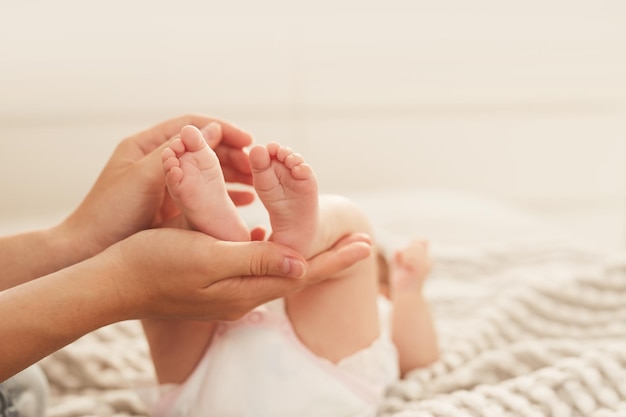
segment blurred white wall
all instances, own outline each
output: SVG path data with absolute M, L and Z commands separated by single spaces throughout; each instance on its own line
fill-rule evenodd
M 612 233 L 613 240 L 622 238 L 626 186 L 626 1 L 529 0 L 522 2 L 491 0 L 334 1 L 296 2 L 287 0 L 202 2 L 60 0 L 9 2 L 0 4 L 0 158 L 0 216 L 5 222 L 24 217 L 66 213 L 81 201 L 117 142 L 124 136 L 173 116 L 188 112 L 209 113 L 234 122 L 254 134 L 258 142 L 278 140 L 300 150 L 317 169 L 323 191 L 348 192 L 407 186 L 461 189 L 507 199 L 565 221 L 578 212 L 592 214 L 588 230 Z

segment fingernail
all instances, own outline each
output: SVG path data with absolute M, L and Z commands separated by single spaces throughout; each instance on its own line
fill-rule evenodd
M 210 122 L 210 123 L 201 129 L 200 130 L 204 137 L 206 141 L 215 140 L 219 134 L 218 133 L 220 126 L 218 123 L 214 122 Z
M 285 258 L 283 262 L 283 272 L 285 276 L 296 278 L 303 278 L 306 272 L 306 266 L 303 262 L 298 259 L 294 258 Z

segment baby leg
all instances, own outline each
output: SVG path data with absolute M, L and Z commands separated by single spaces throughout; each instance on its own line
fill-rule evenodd
M 266 146 L 256 146 L 250 150 L 250 159 L 253 175 L 253 184 L 260 199 L 268 211 L 272 230 L 271 240 L 288 246 L 298 251 L 308 258 L 313 254 L 312 240 L 316 237 L 319 223 L 318 194 L 317 180 L 311 167 L 305 163 L 302 156 L 276 143 L 271 143 Z
M 401 376 L 404 376 L 408 371 L 428 365 L 438 358 L 438 344 L 436 332 L 429 306 L 423 295 L 422 289 L 424 282 L 430 271 L 431 263 L 428 252 L 428 243 L 423 241 L 413 241 L 405 248 L 396 252 L 390 261 L 389 277 L 390 295 L 393 307 L 392 324 L 392 339 L 398 350 Z
M 167 187 L 172 198 L 182 212 L 188 228 L 203 232 L 222 240 L 239 241 L 249 240 L 249 233 L 245 224 L 239 216 L 234 204 L 228 195 L 219 161 L 216 155 L 206 142 L 201 131 L 192 126 L 185 126 L 180 133 L 180 138 L 174 140 L 163 152 L 163 166 Z M 149 345 L 159 383 L 181 383 L 190 375 L 210 343 L 215 323 L 207 321 L 149 319 L 142 322 Z M 219 139 L 221 132 L 218 124 L 212 124 L 205 133 L 212 139 Z
M 317 181 L 311 167 L 304 163 L 303 158 L 289 149 L 274 143 L 266 146 L 257 146 L 251 150 L 250 157 L 255 187 L 259 196 L 269 213 L 272 230 L 271 240 L 293 247 L 309 258 L 329 247 L 340 238 L 350 233 L 361 232 L 371 234 L 371 229 L 365 216 L 347 199 L 335 196 L 317 196 Z M 377 306 L 377 275 L 375 257 L 372 256 L 322 283 L 316 284 L 286 298 L 287 313 L 301 341 L 316 354 L 336 362 L 369 345 L 379 334 Z
M 166 178 L 166 182 L 170 195 L 183 214 L 188 224 L 191 229 L 203 232 L 222 240 L 239 241 L 249 240 L 249 232 L 245 224 L 239 215 L 234 204 L 228 195 L 221 167 L 217 156 L 208 145 L 200 131 L 192 126 L 186 126 L 181 130 L 180 138 L 176 139 L 163 151 L 163 167 Z M 217 137 L 221 134 L 218 124 L 212 124 L 207 135 Z

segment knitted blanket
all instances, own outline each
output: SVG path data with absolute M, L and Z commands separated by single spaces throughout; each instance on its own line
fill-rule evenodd
M 528 245 L 496 245 L 489 247 L 433 247 L 434 265 L 433 272 L 426 285 L 427 296 L 431 302 L 439 334 L 442 353 L 439 361 L 427 368 L 414 371 L 390 388 L 380 410 L 380 417 L 475 416 L 626 416 L 626 259 L 611 258 L 556 242 Z M 109 326 L 84 337 L 43 361 L 42 366 L 50 381 L 52 389 L 49 417 L 116 416 L 146 416 L 146 410 L 131 383 L 150 381 L 153 376 L 146 345 L 138 322 L 125 322 Z

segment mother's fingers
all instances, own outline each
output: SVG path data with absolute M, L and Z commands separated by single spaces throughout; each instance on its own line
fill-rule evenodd
M 167 120 L 128 138 L 125 142 L 129 145 L 137 146 L 145 156 L 179 133 L 183 126 L 188 125 L 193 125 L 200 129 L 205 127 L 212 122 L 216 122 L 221 126 L 222 134 L 222 143 L 237 148 L 242 148 L 251 144 L 252 140 L 252 136 L 233 124 L 227 122 L 217 118 L 198 114 L 188 114 Z
M 346 236 L 338 241 L 328 250 L 317 255 L 306 263 L 300 254 L 292 249 L 276 243 L 264 241 L 234 242 L 219 241 L 207 236 L 208 240 L 198 239 L 199 244 L 210 244 L 206 248 L 207 252 L 201 247 L 193 251 L 201 257 L 206 257 L 211 260 L 205 286 L 209 286 L 218 281 L 241 277 L 243 281 L 264 277 L 285 277 L 294 282 L 289 285 L 295 289 L 321 281 L 371 255 L 371 238 L 365 234 L 356 233 Z
M 233 202 L 237 206 L 244 206 L 252 203 L 255 199 L 255 194 L 250 191 L 240 190 L 228 190 L 229 196 Z
M 282 245 L 266 241 L 236 242 L 214 241 L 206 255 L 211 258 L 212 281 L 217 281 L 224 278 L 235 277 L 275 276 L 290 277 L 291 279 L 304 277 L 307 270 L 307 264 L 303 257 L 294 250 Z
M 204 296 L 207 301 L 204 305 L 207 312 L 198 311 L 196 315 L 210 317 L 210 313 L 215 313 L 210 307 L 216 298 L 223 301 L 219 315 L 221 319 L 236 319 L 257 306 L 277 298 L 297 292 L 306 286 L 323 280 L 367 257 L 371 254 L 370 239 L 366 234 L 352 234 L 338 241 L 333 247 L 310 260 L 308 269 L 301 257 L 294 251 L 284 246 L 269 242 L 221 242 L 206 236 L 195 241 L 202 245 L 191 251 L 204 259 L 209 258 L 211 266 L 203 274 L 205 281 L 202 285 Z
M 252 178 L 250 165 L 248 155 L 244 149 L 228 146 L 223 142 L 214 149 L 222 166 L 224 177 L 227 182 L 247 184 L 252 184 Z
M 230 318 L 235 319 L 240 317 L 252 308 L 270 301 L 296 292 L 309 285 L 317 283 L 334 275 L 338 272 L 369 256 L 371 252 L 371 241 L 368 235 L 354 234 L 346 237 L 335 244 L 332 248 L 310 260 L 305 278 L 297 279 L 268 275 L 245 276 L 226 279 L 216 282 L 214 290 L 218 288 L 222 291 L 237 295 L 232 298 L 239 300 L 235 313 Z
M 339 272 L 372 255 L 371 243 L 371 239 L 368 234 L 358 233 L 354 233 L 339 240 L 333 247 L 309 260 L 307 274 L 305 278 L 306 285 L 316 283 L 334 275 Z

